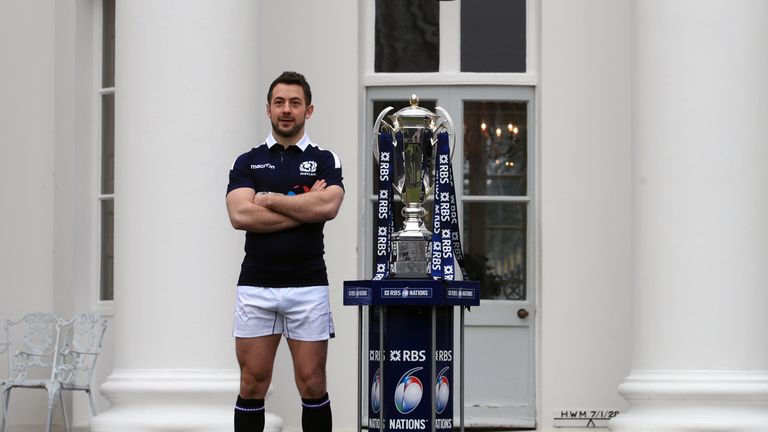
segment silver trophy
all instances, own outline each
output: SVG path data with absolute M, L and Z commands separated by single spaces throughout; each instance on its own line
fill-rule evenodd
M 402 132 L 402 142 L 394 140 L 392 182 L 393 188 L 403 203 L 402 215 L 404 218 L 403 229 L 392 234 L 392 254 L 390 258 L 390 273 L 393 278 L 428 278 L 430 273 L 431 245 L 432 233 L 425 227 L 424 220 L 426 213 L 422 203 L 433 193 L 435 181 L 436 154 L 435 150 L 438 133 L 445 132 L 449 133 L 450 153 L 452 158 L 455 142 L 455 132 L 453 122 L 447 112 L 439 106 L 435 108 L 437 114 L 419 106 L 419 98 L 413 94 L 409 101 L 411 105 L 388 116 L 391 124 L 383 119 L 394 107 L 387 107 L 379 114 L 373 128 L 373 149 L 377 164 L 379 160 L 378 140 L 380 132 L 387 131 L 394 137 Z

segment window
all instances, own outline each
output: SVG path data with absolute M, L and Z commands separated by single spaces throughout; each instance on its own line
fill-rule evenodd
M 108 301 L 114 299 L 114 198 L 114 164 L 115 148 L 114 144 L 115 92 L 115 0 L 104 0 L 102 4 L 101 48 L 101 84 L 99 89 L 100 101 L 100 126 L 101 130 L 100 139 L 100 190 L 97 197 L 100 209 L 100 282 L 99 299 Z
M 526 72 L 526 4 L 525 0 L 474 0 L 461 2 L 461 72 Z
M 376 18 L 375 31 L 376 35 L 375 66 L 375 72 L 437 72 L 439 65 L 439 2 L 432 0 L 376 0 Z
M 432 0 L 375 0 L 374 73 L 447 72 L 455 68 L 451 59 L 440 59 L 441 55 L 458 59 L 457 71 L 492 73 L 524 73 L 528 71 L 527 58 L 528 13 L 526 0 L 470 0 L 443 2 Z M 454 52 L 453 44 L 458 44 L 458 55 Z

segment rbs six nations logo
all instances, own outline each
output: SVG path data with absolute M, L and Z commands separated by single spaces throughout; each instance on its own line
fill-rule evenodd
M 424 367 L 415 367 L 404 373 L 397 382 L 394 397 L 395 407 L 400 414 L 410 414 L 419 406 L 424 394 L 424 384 L 416 374 Z M 436 376 L 434 392 L 435 399 L 435 409 L 438 414 L 442 414 L 446 409 L 450 401 L 451 385 L 449 378 L 450 374 L 450 367 L 443 367 Z M 370 400 L 372 412 L 378 414 L 382 407 L 382 398 L 383 386 L 381 374 L 381 370 L 377 369 L 370 383 Z M 392 351 L 390 361 L 401 361 L 401 351 Z M 450 351 L 440 351 L 439 360 L 450 360 Z M 375 356 L 371 356 L 371 360 L 375 360 Z
M 402 414 L 407 414 L 416 409 L 422 399 L 423 393 L 423 385 L 420 379 L 412 374 L 422 369 L 422 366 L 408 370 L 405 374 L 404 373 L 398 382 L 395 392 L 395 405 L 398 411 Z
M 371 394 L 370 398 L 371 402 L 372 410 L 374 413 L 378 413 L 381 408 L 381 391 L 382 387 L 381 378 L 381 373 L 380 369 L 377 369 L 371 384 Z
M 438 414 L 442 414 L 447 406 L 449 401 L 450 393 L 450 383 L 447 376 L 446 377 L 449 367 L 444 367 L 437 376 L 435 393 L 436 395 L 436 411 Z

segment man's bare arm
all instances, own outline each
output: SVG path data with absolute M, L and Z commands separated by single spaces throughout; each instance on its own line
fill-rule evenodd
M 292 219 L 306 223 L 314 223 L 327 221 L 336 217 L 344 196 L 344 190 L 338 185 L 326 186 L 324 180 L 319 180 L 313 187 L 311 191 L 300 195 L 292 196 L 277 194 L 267 194 L 255 196 L 254 202 L 259 205 Z
M 303 222 L 280 213 L 276 212 L 254 202 L 256 195 L 255 191 L 250 188 L 238 188 L 229 192 L 226 197 L 226 203 L 229 216 L 233 228 L 240 230 L 262 233 L 276 232 L 295 227 Z

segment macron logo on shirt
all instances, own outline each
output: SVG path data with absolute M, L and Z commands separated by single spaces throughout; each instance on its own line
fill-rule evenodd
M 275 165 L 269 163 L 265 163 L 263 164 L 252 164 L 251 163 L 250 168 L 254 170 L 261 169 L 269 169 L 273 170 L 276 169 Z

